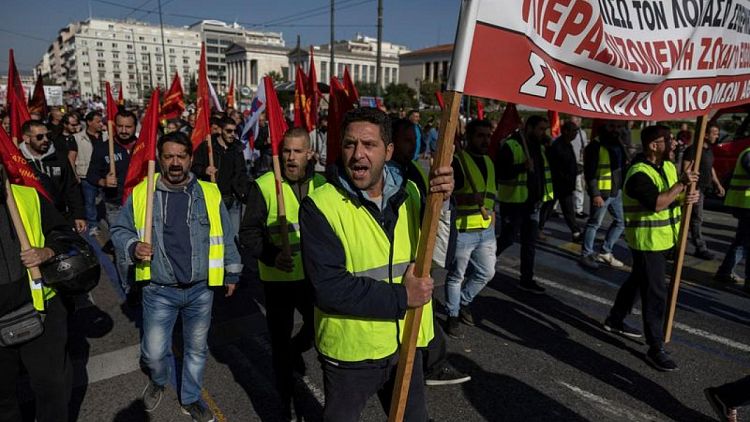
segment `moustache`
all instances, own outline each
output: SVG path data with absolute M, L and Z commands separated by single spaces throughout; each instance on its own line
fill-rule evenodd
M 173 172 L 183 171 L 183 167 L 174 165 L 173 166 L 169 166 L 168 171 Z

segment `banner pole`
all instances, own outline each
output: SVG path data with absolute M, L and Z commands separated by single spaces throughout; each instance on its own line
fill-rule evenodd
M 155 160 L 148 160 L 147 177 L 147 187 L 146 206 L 144 230 L 144 243 L 151 244 L 152 240 L 153 212 L 155 173 Z
M 684 257 L 686 249 L 693 204 L 687 204 L 683 210 L 679 237 L 679 241 L 673 276 L 670 282 L 667 304 L 667 312 L 664 323 L 664 342 L 668 344 L 671 340 L 674 319 L 676 312 L 677 301 L 684 262 Z M 708 115 L 704 115 L 697 118 L 696 127 L 700 129 L 696 133 L 693 144 L 695 148 L 695 159 L 692 166 L 693 170 L 698 169 L 701 161 L 704 141 L 708 120 Z M 697 189 L 695 182 L 688 187 L 687 192 L 691 193 Z M 678 175 L 682 172 L 678 169 Z
M 108 120 L 107 124 L 108 138 L 108 145 L 109 167 L 109 174 L 116 176 L 115 164 L 114 157 L 114 125 L 112 121 Z
M 205 140 L 207 147 L 208 162 L 210 167 L 214 167 L 213 149 L 212 144 L 211 134 L 209 132 L 206 136 Z M 212 183 L 216 183 L 216 178 L 215 173 L 211 175 L 210 176 L 210 180 Z
M 291 255 L 288 233 L 288 224 L 286 214 L 283 187 L 283 181 L 281 173 L 280 162 L 278 154 L 274 154 L 272 157 L 273 161 L 273 166 L 277 199 L 277 216 L 280 227 L 280 233 L 282 246 L 282 250 L 288 255 Z
M 396 378 L 392 395 L 388 422 L 399 422 L 403 421 L 413 369 L 417 340 L 422 317 L 423 307 L 419 307 L 407 310 Z M 432 257 L 436 239 L 437 228 L 444 199 L 442 193 L 433 193 L 429 192 L 427 200 L 427 206 L 422 223 L 415 267 L 415 276 L 420 277 L 429 276 L 432 262 Z M 459 110 L 462 94 L 457 91 L 448 91 L 445 96 L 446 108 L 442 111 L 437 156 L 430 169 L 430 176 L 437 168 L 451 166 L 451 157 L 453 153 L 453 139 L 457 129 Z

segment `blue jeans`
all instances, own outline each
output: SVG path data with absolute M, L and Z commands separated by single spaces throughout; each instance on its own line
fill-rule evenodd
M 127 263 L 127 259 L 124 255 L 125 251 L 121 251 L 115 248 L 114 255 L 115 266 L 117 270 L 117 274 L 119 279 L 119 283 L 126 294 L 130 291 L 131 284 L 134 280 L 134 269 Z M 105 202 L 106 218 L 110 230 L 115 224 L 122 210 L 122 206 L 108 202 Z
M 236 200 L 235 200 L 231 206 L 227 208 L 229 216 L 229 222 L 227 229 L 232 235 L 232 239 L 237 240 L 241 219 L 242 203 Z
M 616 242 L 618 241 L 624 230 L 624 215 L 622 197 L 622 193 L 620 190 L 616 196 L 611 196 L 604 200 L 604 206 L 598 208 L 591 205 L 590 210 L 590 215 L 586 224 L 584 239 L 582 250 L 582 256 L 587 256 L 594 253 L 594 245 L 597 231 L 601 225 L 607 211 L 614 218 L 608 230 L 601 249 L 603 254 L 607 254 L 611 253 Z
M 750 218 L 746 218 L 740 217 L 738 221 L 737 233 L 735 238 L 726 254 L 724 259 L 717 272 L 718 275 L 730 275 L 739 262 L 750 249 Z M 750 266 L 746 263 L 744 276 L 746 285 L 750 282 Z
M 495 236 L 495 228 L 492 226 L 484 230 L 469 232 L 459 232 L 457 237 L 456 252 L 452 262 L 449 266 L 445 285 L 446 297 L 446 307 L 449 316 L 454 317 L 459 315 L 460 306 L 468 306 L 475 297 L 494 276 L 496 260 L 495 252 L 497 247 Z M 466 278 L 464 283 L 465 274 Z
M 88 227 L 93 228 L 98 226 L 98 214 L 96 206 L 96 199 L 99 193 L 99 187 L 90 184 L 86 179 L 81 180 L 81 185 L 85 210 L 85 215 Z
M 164 386 L 169 382 L 169 378 L 172 334 L 177 316 L 181 314 L 184 347 L 180 396 L 181 404 L 192 404 L 201 398 L 201 388 L 208 351 L 207 338 L 211 320 L 213 293 L 204 282 L 187 289 L 161 286 L 152 283 L 143 288 L 143 336 L 141 344 L 141 353 L 143 361 L 150 371 L 150 378 L 157 385 Z

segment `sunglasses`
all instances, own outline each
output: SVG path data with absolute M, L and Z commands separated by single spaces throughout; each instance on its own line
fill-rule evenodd
M 47 138 L 47 134 L 38 134 L 34 136 L 37 141 L 41 141 L 46 138 Z
M 236 129 L 224 129 L 223 128 L 224 132 L 229 133 L 235 133 L 236 131 Z

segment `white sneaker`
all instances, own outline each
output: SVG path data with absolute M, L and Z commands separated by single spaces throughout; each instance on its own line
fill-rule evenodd
M 612 267 L 618 268 L 624 266 L 624 263 L 615 258 L 612 253 L 602 254 L 601 253 L 596 255 L 596 261 L 607 264 Z

